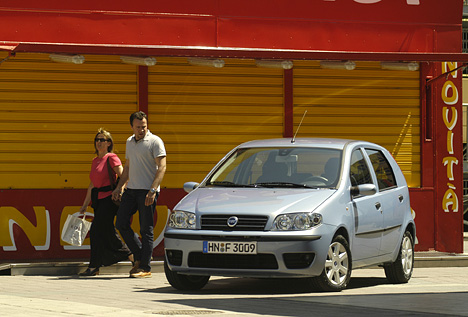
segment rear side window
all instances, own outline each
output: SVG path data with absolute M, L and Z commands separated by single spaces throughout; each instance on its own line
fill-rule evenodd
M 365 149 L 370 159 L 378 181 L 379 190 L 383 190 L 397 186 L 395 176 L 390 164 L 385 156 L 381 151 L 372 149 Z
M 352 186 L 355 186 L 365 184 L 372 184 L 371 174 L 360 149 L 353 151 L 351 159 L 350 176 Z

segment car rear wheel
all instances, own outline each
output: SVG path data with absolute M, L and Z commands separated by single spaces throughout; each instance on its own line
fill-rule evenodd
M 313 285 L 317 288 L 323 291 L 333 291 L 337 292 L 346 288 L 351 278 L 352 264 L 351 254 L 348 242 L 343 236 L 339 235 L 333 239 L 328 251 L 325 266 L 320 276 L 315 277 L 311 279 Z
M 187 275 L 181 274 L 171 271 L 165 260 L 164 265 L 164 269 L 166 277 L 169 283 L 175 288 L 179 290 L 197 290 L 202 289 L 208 282 L 211 276 L 207 276 Z
M 407 283 L 410 279 L 412 275 L 414 263 L 414 245 L 413 238 L 410 232 L 407 230 L 403 236 L 401 244 L 399 254 L 395 262 L 388 264 L 384 266 L 385 274 L 389 282 L 396 284 Z

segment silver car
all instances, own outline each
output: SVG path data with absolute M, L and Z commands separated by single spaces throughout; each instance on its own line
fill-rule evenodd
M 203 288 L 212 276 L 227 276 L 273 278 L 304 278 L 312 287 L 325 291 L 342 291 L 350 281 L 352 269 L 376 265 L 382 266 L 389 281 L 393 283 L 407 283 L 412 276 L 416 230 L 411 211 L 408 187 L 402 172 L 390 153 L 385 148 L 369 142 L 335 139 L 304 138 L 295 140 L 285 139 L 258 140 L 244 143 L 236 147 L 221 160 L 200 184 L 190 182 L 183 186 L 190 193 L 178 203 L 171 214 L 165 233 L 165 272 L 170 285 L 181 290 L 193 290 Z

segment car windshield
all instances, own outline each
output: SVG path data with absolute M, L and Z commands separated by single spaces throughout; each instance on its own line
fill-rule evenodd
M 342 151 L 340 150 L 324 148 L 299 148 L 295 147 L 291 148 L 265 148 L 242 148 L 237 150 L 224 161 L 212 174 L 205 184 L 207 186 L 238 187 L 274 187 L 297 188 L 335 188 L 339 180 Z

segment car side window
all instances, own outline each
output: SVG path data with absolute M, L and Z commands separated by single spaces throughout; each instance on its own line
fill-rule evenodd
M 365 149 L 370 159 L 377 178 L 379 189 L 380 191 L 386 189 L 391 188 L 397 186 L 395 177 L 391 166 L 384 154 L 381 151 L 372 149 Z
M 352 186 L 355 186 L 365 184 L 373 184 L 370 171 L 368 166 L 360 149 L 353 151 L 351 158 L 350 177 Z

